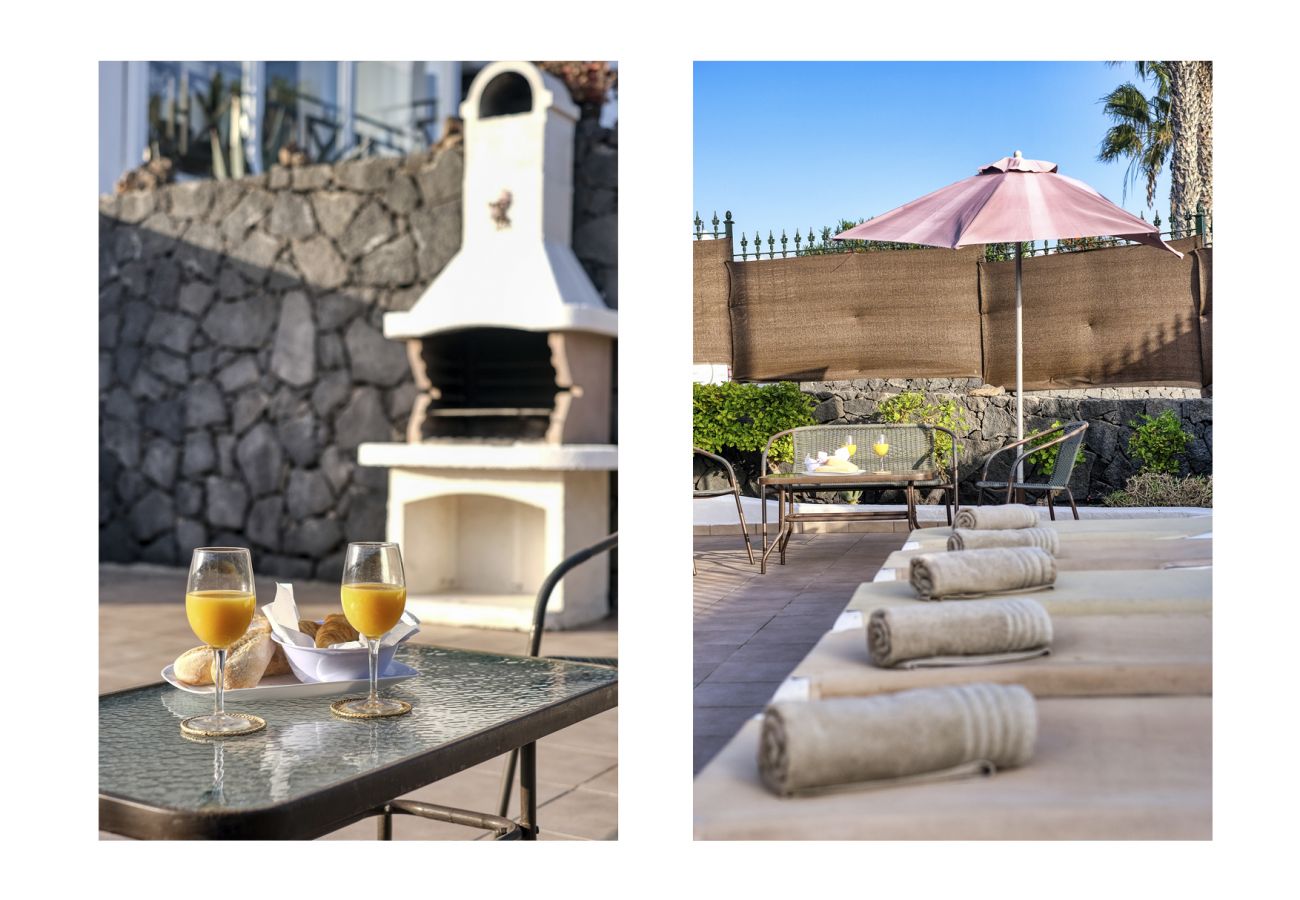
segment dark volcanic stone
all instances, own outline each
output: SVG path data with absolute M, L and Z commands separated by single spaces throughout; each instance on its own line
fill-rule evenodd
M 248 501 L 247 492 L 243 485 L 236 481 L 214 477 L 206 479 L 205 490 L 207 497 L 207 520 L 211 525 L 237 529 L 242 528 Z
M 153 489 L 132 506 L 129 516 L 133 534 L 140 541 L 147 541 L 166 531 L 170 531 L 174 525 L 174 510 L 171 498 L 161 491 Z
M 296 469 L 291 472 L 285 497 L 289 516 L 294 519 L 300 519 L 328 511 L 333 505 L 333 495 L 325 475 L 320 470 L 304 470 Z
M 341 540 L 343 535 L 342 529 L 338 522 L 332 519 L 314 518 L 291 525 L 285 537 L 284 549 L 289 552 L 314 558 L 318 558 L 334 550 Z
M 202 428 L 210 425 L 223 424 L 227 421 L 228 415 L 223 396 L 220 390 L 211 381 L 201 381 L 193 384 L 186 394 L 185 423 L 188 428 Z
M 236 456 L 245 481 L 256 498 L 280 490 L 283 453 L 270 425 L 264 422 L 255 426 L 239 440 Z
M 393 431 L 383 408 L 382 396 L 376 388 L 364 387 L 354 391 L 352 397 L 336 416 L 334 423 L 336 446 L 343 450 L 354 450 L 361 442 L 390 440 Z
M 286 294 L 282 303 L 271 361 L 271 371 L 285 382 L 300 387 L 311 383 L 315 376 L 315 327 L 312 319 L 310 303 L 304 293 L 297 291 Z
M 359 319 L 352 322 L 345 334 L 345 342 L 351 363 L 352 376 L 354 380 L 388 387 L 396 385 L 410 373 L 405 346 L 400 342 L 386 339 L 379 330 L 371 326 L 364 320 Z
M 248 518 L 247 533 L 250 540 L 263 547 L 270 549 L 278 549 L 280 545 L 281 530 L 284 505 L 282 496 L 275 494 L 257 500 L 253 505 Z
M 215 450 L 209 433 L 205 430 L 190 432 L 186 436 L 181 465 L 182 472 L 187 476 L 202 475 L 214 470 L 217 461 Z

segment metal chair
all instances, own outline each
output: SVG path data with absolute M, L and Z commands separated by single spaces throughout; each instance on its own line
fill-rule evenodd
M 1009 444 L 993 452 L 986 461 L 980 479 L 976 484 L 980 505 L 982 505 L 985 491 L 1005 492 L 1005 503 L 1011 503 L 1014 491 L 1046 494 L 1050 518 L 1055 521 L 1053 498 L 1057 492 L 1065 492 L 1075 519 L 1079 519 L 1078 509 L 1068 483 L 1072 474 L 1077 453 L 1088 427 L 1086 422 L 1074 421 Z M 1043 482 L 1016 481 L 1014 476 L 1027 456 L 1053 446 L 1059 447 L 1052 473 Z M 1022 448 L 1010 466 L 1006 481 L 990 480 L 988 474 L 995 457 L 1017 448 Z M 1059 433 L 1059 436 L 1036 446 L 1028 447 L 1029 442 Z
M 588 560 L 616 547 L 619 534 L 615 532 L 596 543 L 567 557 L 549 573 L 539 589 L 535 603 L 530 632 L 528 656 L 539 657 L 547 605 L 554 589 L 569 571 Z M 520 767 L 522 784 L 536 784 L 536 743 L 531 743 L 511 751 L 503 778 L 499 808 L 499 815 L 506 818 L 510 802 L 516 766 Z M 618 658 L 600 657 L 553 656 L 548 658 L 616 667 Z M 527 821 L 536 822 L 536 795 L 529 795 L 522 798 L 528 809 Z
M 725 488 L 705 489 L 694 489 L 693 499 L 711 498 L 730 494 L 734 497 L 738 513 L 742 534 L 747 552 L 749 562 L 753 564 L 755 560 L 741 501 L 741 493 L 738 480 L 731 464 L 723 457 L 696 447 L 692 449 L 696 456 L 707 458 L 722 467 L 725 472 L 729 486 Z

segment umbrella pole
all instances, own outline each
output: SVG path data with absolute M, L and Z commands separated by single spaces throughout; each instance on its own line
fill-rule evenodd
M 1015 301 L 1016 343 L 1016 397 L 1017 441 L 1023 440 L 1023 335 L 1022 326 L 1023 322 L 1022 305 L 1022 244 L 1016 241 L 1015 252 Z M 1014 474 L 1017 482 L 1023 483 L 1023 463 L 1018 463 Z M 1016 491 L 1018 499 L 1022 499 L 1021 492 Z

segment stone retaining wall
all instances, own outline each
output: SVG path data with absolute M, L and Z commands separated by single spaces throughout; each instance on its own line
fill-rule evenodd
M 1141 465 L 1128 455 L 1128 440 L 1133 430 L 1129 424 L 1141 414 L 1158 415 L 1163 409 L 1172 409 L 1193 437 L 1186 454 L 1185 474 L 1212 474 L 1212 400 L 1198 389 L 1158 387 L 1029 392 L 1025 394 L 1025 433 L 1048 427 L 1055 421 L 1083 420 L 1089 423 L 1084 446 L 1084 461 L 1076 466 L 1069 486 L 1080 503 L 1100 503 L 1108 494 L 1123 488 L 1127 479 L 1138 472 Z M 971 425 L 963 436 L 962 501 L 975 501 L 973 485 L 989 453 L 1016 439 L 1015 396 L 975 379 L 870 379 L 860 381 L 801 382 L 801 389 L 818 402 L 813 418 L 826 425 L 875 422 L 880 401 L 904 391 L 917 390 L 936 400 L 956 398 Z M 759 454 L 743 454 L 733 459 L 750 495 L 757 495 L 754 479 L 759 465 Z M 725 483 L 697 463 L 697 484 L 715 485 Z M 879 492 L 879 499 L 894 500 L 894 492 Z M 829 502 L 835 498 L 828 493 L 817 498 Z M 939 502 L 937 492 L 926 501 Z
M 408 309 L 460 246 L 462 149 L 457 145 L 435 153 L 286 169 L 234 181 L 192 182 L 100 199 L 100 554 L 105 561 L 185 564 L 194 546 L 229 543 L 254 549 L 256 571 L 273 576 L 337 578 L 345 543 L 385 533 L 386 471 L 356 465 L 356 447 L 364 441 L 402 440 L 415 391 L 403 344 L 382 337 L 383 312 Z M 610 306 L 617 306 L 617 132 L 584 121 L 578 130 L 575 157 L 574 250 Z

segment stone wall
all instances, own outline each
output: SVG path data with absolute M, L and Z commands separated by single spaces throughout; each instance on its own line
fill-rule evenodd
M 1128 440 L 1133 430 L 1128 424 L 1142 414 L 1157 415 L 1166 408 L 1177 413 L 1185 430 L 1194 435 L 1187 452 L 1184 473 L 1202 475 L 1212 474 L 1212 400 L 1199 389 L 1160 387 L 1025 392 L 1025 432 L 1047 428 L 1055 421 L 1083 420 L 1089 423 L 1084 446 L 1084 461 L 1076 466 L 1069 485 L 1078 502 L 1098 504 L 1140 470 L 1140 464 L 1128 456 Z M 1016 439 L 1015 395 L 973 379 L 871 379 L 867 380 L 800 383 L 803 391 L 817 401 L 813 416 L 821 424 L 864 424 L 864 439 L 868 436 L 870 422 L 876 421 L 880 401 L 904 391 L 921 391 L 931 400 L 957 399 L 971 427 L 962 436 L 961 495 L 964 503 L 976 501 L 975 483 L 989 453 Z M 746 493 L 757 497 L 757 476 L 761 461 L 759 453 L 729 454 Z M 725 486 L 725 482 L 712 467 L 696 461 L 694 473 L 697 487 Z M 883 491 L 865 494 L 864 502 L 902 502 L 899 491 Z M 807 496 L 809 501 L 844 502 L 842 496 L 827 494 Z M 941 495 L 934 491 L 925 502 L 940 502 Z
M 347 541 L 374 538 L 385 533 L 386 471 L 356 465 L 356 447 L 364 441 L 402 440 L 415 391 L 403 344 L 382 337 L 383 312 L 408 309 L 460 246 L 462 149 L 456 146 L 434 153 L 287 169 L 234 181 L 193 182 L 100 199 L 100 559 L 185 564 L 194 546 L 226 543 L 253 548 L 257 572 L 276 576 L 336 578 Z M 617 132 L 582 123 L 576 145 L 574 243 L 577 254 L 611 307 L 617 304 Z

